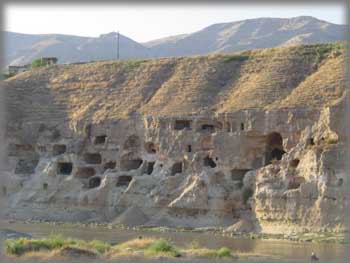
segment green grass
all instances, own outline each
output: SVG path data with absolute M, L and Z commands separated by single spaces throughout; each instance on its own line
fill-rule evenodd
M 68 247 L 72 246 L 84 249 L 94 250 L 100 253 L 104 253 L 108 251 L 112 247 L 107 243 L 97 240 L 93 240 L 89 242 L 81 240 L 76 239 L 66 238 L 60 235 L 54 235 L 47 238 L 39 239 L 30 239 L 22 238 L 15 240 L 6 240 L 5 244 L 7 253 L 13 255 L 20 256 L 26 253 L 45 250 L 50 251 L 57 249 L 63 248 L 64 247 Z
M 233 256 L 230 249 L 226 247 L 223 247 L 218 249 L 214 249 L 202 248 L 198 247 L 196 248 L 190 248 L 186 250 L 185 249 L 185 253 L 194 257 L 209 258 L 232 258 Z
M 231 251 L 230 249 L 226 247 L 223 247 L 217 250 L 217 257 L 222 258 L 227 257 L 231 257 Z
M 180 253 L 166 240 L 162 239 L 158 240 L 157 240 L 146 249 L 145 254 L 148 255 L 154 256 L 155 255 L 165 255 L 176 256 Z
M 6 240 L 6 251 L 8 255 L 17 256 L 43 258 L 49 259 L 60 255 L 68 248 L 85 251 L 94 255 L 100 255 L 109 259 L 117 258 L 138 256 L 151 257 L 156 257 L 160 256 L 167 257 L 178 257 L 182 256 L 191 257 L 222 258 L 233 257 L 230 249 L 223 247 L 219 249 L 210 249 L 201 247 L 197 241 L 190 242 L 185 248 L 180 248 L 176 247 L 167 240 L 156 238 L 150 238 L 134 239 L 123 242 L 114 246 L 99 240 L 86 241 L 77 239 L 64 238 L 61 234 L 40 239 L 30 239 L 22 238 L 15 240 Z

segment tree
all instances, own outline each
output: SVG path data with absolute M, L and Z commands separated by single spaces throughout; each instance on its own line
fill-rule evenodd
M 57 60 L 57 58 L 53 57 L 55 58 L 40 58 L 33 61 L 32 60 L 31 67 L 33 68 L 47 66 L 52 64 L 56 64 Z

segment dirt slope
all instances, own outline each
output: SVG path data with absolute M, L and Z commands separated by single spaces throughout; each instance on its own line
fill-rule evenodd
M 78 122 L 82 120 L 96 122 L 108 119 L 124 118 L 133 114 L 174 115 L 196 114 L 207 111 L 226 112 L 251 108 L 312 107 L 322 107 L 331 104 L 342 95 L 344 88 L 343 68 L 344 60 L 344 49 L 338 44 L 323 44 L 258 50 L 224 55 L 198 56 L 199 57 L 99 62 L 83 64 L 59 65 L 31 70 L 4 81 L 7 95 L 8 118 L 29 121 L 60 121 L 64 120 Z

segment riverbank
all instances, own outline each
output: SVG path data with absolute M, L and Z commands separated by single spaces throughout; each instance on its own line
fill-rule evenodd
M 344 244 L 350 244 L 350 233 L 339 233 L 325 230 L 321 232 L 310 232 L 306 231 L 302 233 L 271 234 L 263 233 L 236 233 L 228 232 L 223 228 L 179 228 L 139 226 L 131 227 L 119 224 L 103 223 L 71 223 L 63 222 L 43 221 L 33 220 L 21 221 L 15 220 L 17 221 L 8 220 L 7 223 L 11 224 L 13 223 L 28 224 L 69 227 L 79 227 L 95 229 L 106 229 L 142 231 L 147 231 L 165 233 L 179 232 L 196 233 L 203 233 L 220 236 L 229 237 L 236 239 L 268 240 L 279 240 L 295 242 L 327 243 Z
M 8 256 L 15 256 L 21 258 L 32 258 L 47 259 L 67 257 L 69 258 L 80 257 L 113 259 L 137 257 L 146 258 L 171 257 L 176 258 L 181 257 L 192 258 L 190 257 L 201 258 L 211 258 L 215 259 L 228 258 L 232 259 L 237 258 L 229 248 L 223 247 L 216 249 L 211 249 L 199 246 L 197 242 L 192 242 L 182 247 L 176 247 L 169 241 L 164 239 L 150 238 L 144 238 L 141 236 L 136 239 L 129 240 L 116 245 L 112 245 L 106 242 L 99 240 L 93 240 L 88 242 L 84 240 L 70 238 L 66 238 L 60 235 L 56 235 L 45 238 L 37 239 L 19 238 L 21 239 L 6 239 L 5 244 L 6 252 Z
M 271 239 L 247 238 L 232 237 L 211 229 L 178 229 L 156 228 L 133 228 L 121 226 L 114 226 L 107 224 L 76 224 L 57 222 L 50 222 L 28 221 L 24 222 L 14 221 L 0 221 L 0 233 L 2 241 L 11 238 L 16 239 L 30 235 L 31 238 L 38 239 L 46 238 L 51 235 L 61 235 L 68 238 L 79 239 L 89 242 L 93 240 L 99 240 L 114 246 L 142 236 L 143 239 L 164 239 L 170 241 L 173 246 L 183 248 L 192 243 L 198 243 L 201 248 L 217 250 L 223 247 L 229 248 L 238 259 L 228 259 L 230 261 L 249 263 L 259 261 L 257 262 L 289 263 L 304 262 L 309 259 L 312 252 L 316 252 L 324 262 L 341 263 L 348 263 L 348 255 L 350 245 L 327 242 L 298 242 L 285 240 Z M 175 262 L 211 262 L 215 261 L 211 258 L 181 257 L 139 258 L 135 257 L 131 261 L 126 259 L 116 261 L 121 262 Z M 0 253 L 4 263 L 9 263 L 18 262 L 16 257 L 8 257 L 4 255 L 5 251 L 4 242 Z M 21 258 L 21 262 L 30 263 L 47 262 L 47 260 L 41 260 Z M 50 259 L 50 263 L 57 262 L 81 262 L 74 258 L 73 261 Z M 95 260 L 92 259 L 88 262 L 110 262 L 110 259 L 99 258 Z

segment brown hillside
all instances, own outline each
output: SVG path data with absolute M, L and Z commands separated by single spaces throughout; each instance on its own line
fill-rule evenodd
M 18 75 L 5 81 L 9 118 L 35 122 L 48 121 L 61 121 L 65 120 L 75 123 L 83 120 L 96 122 L 108 119 L 124 118 L 132 114 L 177 115 L 195 114 L 205 111 L 224 112 L 250 108 L 269 108 L 309 106 L 320 107 L 331 104 L 343 94 L 343 76 L 344 50 L 337 44 L 327 44 L 325 45 L 311 45 L 283 48 L 266 49 L 226 55 L 201 56 L 188 58 L 173 58 L 150 60 L 109 61 L 83 64 L 57 65 L 46 68 L 35 69 Z

